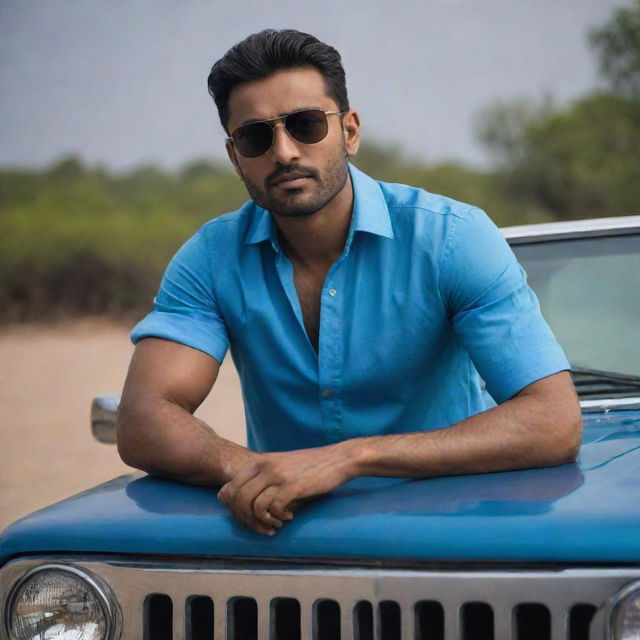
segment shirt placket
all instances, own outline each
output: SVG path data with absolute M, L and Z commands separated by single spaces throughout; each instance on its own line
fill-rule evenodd
M 344 290 L 344 261 L 346 256 L 344 254 L 330 269 L 325 279 L 322 292 L 320 320 L 318 364 L 319 386 L 319 399 L 323 428 L 328 442 L 337 442 L 344 439 L 342 419 L 342 379 L 343 364 Z
M 312 344 L 308 337 L 305 326 L 299 299 L 295 288 L 293 266 L 288 257 L 280 250 L 276 257 L 276 270 L 288 299 L 291 306 L 298 321 L 299 326 L 310 351 L 315 359 L 316 355 Z
M 353 234 L 351 230 L 343 255 L 331 267 L 325 279 L 321 295 L 319 337 L 319 345 L 317 357 L 318 370 L 318 393 L 322 427 L 326 440 L 331 443 L 339 442 L 345 438 L 342 423 L 342 397 L 341 378 L 343 367 L 343 343 L 345 274 L 346 270 L 344 264 L 348 256 Z M 315 359 L 316 354 L 306 332 L 299 300 L 294 282 L 293 265 L 275 242 L 273 247 L 277 253 L 275 261 L 276 270 L 312 354 Z

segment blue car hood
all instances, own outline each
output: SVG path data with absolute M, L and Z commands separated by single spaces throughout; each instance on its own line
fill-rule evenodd
M 578 463 L 542 469 L 417 480 L 359 478 L 303 508 L 294 519 L 273 537 L 265 537 L 238 526 L 217 499 L 215 489 L 198 488 L 137 474 L 123 476 L 30 515 L 7 528 L 0 537 L 0 558 L 40 552 L 155 554 L 298 558 L 460 560 L 527 562 L 640 562 L 640 412 L 620 412 L 586 417 L 585 437 Z

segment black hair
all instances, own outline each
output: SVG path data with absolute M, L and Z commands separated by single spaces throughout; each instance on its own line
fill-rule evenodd
M 345 75 L 340 55 L 336 49 L 320 41 L 312 35 L 291 29 L 279 30 L 267 29 L 251 35 L 235 45 L 221 58 L 213 66 L 207 80 L 208 91 L 213 98 L 217 107 L 221 123 L 226 130 L 229 116 L 228 101 L 231 90 L 240 83 L 264 78 L 280 70 L 304 66 L 316 67 L 324 77 L 327 94 L 335 100 L 340 111 L 347 111 L 349 107 Z

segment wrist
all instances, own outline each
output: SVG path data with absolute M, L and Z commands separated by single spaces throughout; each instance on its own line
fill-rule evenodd
M 223 457 L 219 464 L 220 474 L 220 480 L 223 485 L 230 481 L 243 469 L 255 463 L 261 455 L 251 450 L 236 444 L 229 442 L 227 447 L 220 451 Z
M 342 449 L 341 453 L 345 461 L 345 469 L 346 481 L 348 481 L 365 474 L 368 447 L 367 442 L 368 438 L 353 438 L 355 439 L 346 440 L 336 445 Z

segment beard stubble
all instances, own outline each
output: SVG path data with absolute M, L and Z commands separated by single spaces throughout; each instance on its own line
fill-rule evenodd
M 330 159 L 325 169 L 320 172 L 297 165 L 280 166 L 277 170 L 266 179 L 264 187 L 260 187 L 243 174 L 243 181 L 252 200 L 261 207 L 276 215 L 284 217 L 302 217 L 309 216 L 328 205 L 343 189 L 348 179 L 348 155 L 343 141 L 342 149 L 339 155 Z M 272 190 L 277 187 L 268 184 L 276 177 L 290 172 L 297 172 L 304 173 L 317 182 L 317 188 L 311 197 L 301 200 L 299 196 L 302 189 L 284 190 L 283 196 L 272 196 Z

